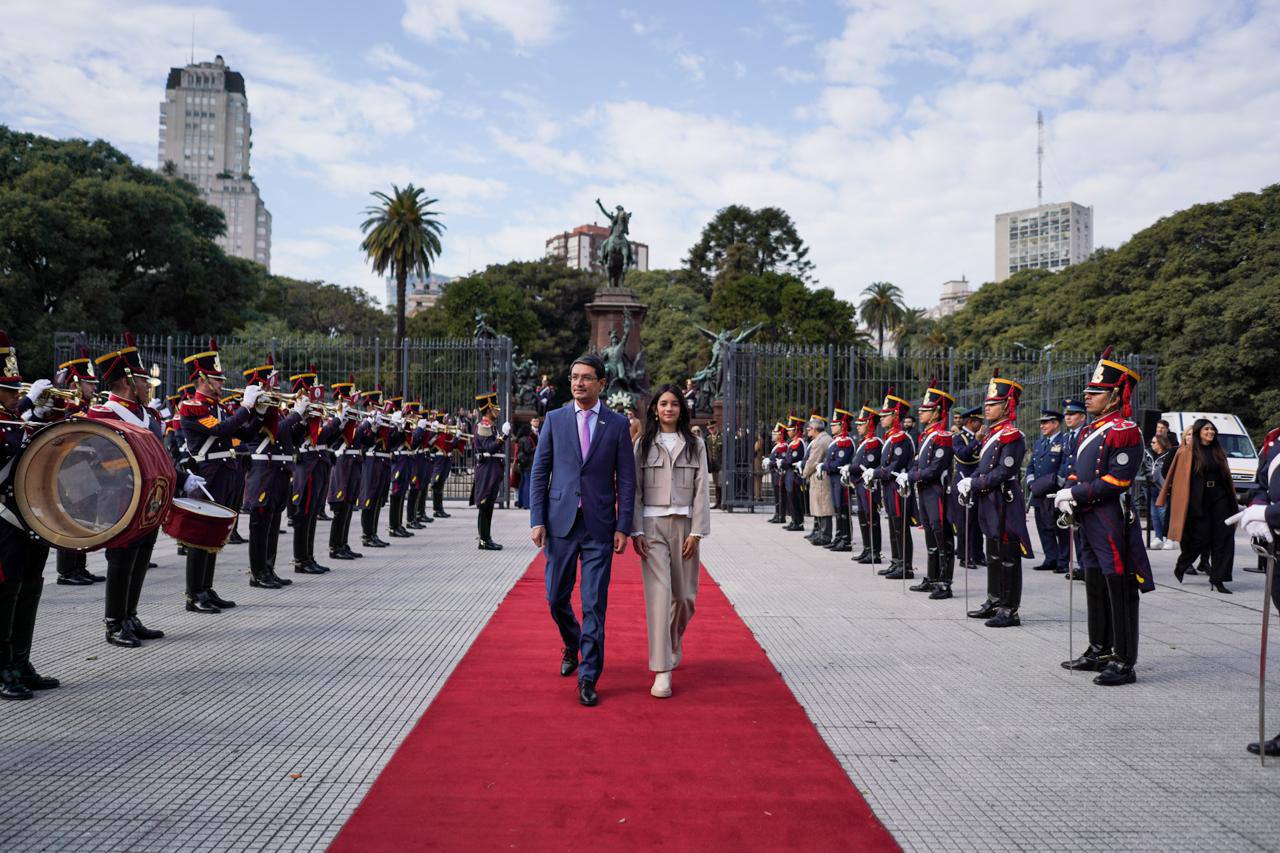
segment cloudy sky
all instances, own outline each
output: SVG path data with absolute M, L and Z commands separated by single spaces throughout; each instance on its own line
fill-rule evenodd
M 964 275 L 978 283 L 993 277 L 995 213 L 1035 205 L 1037 108 L 1046 120 L 1045 199 L 1093 205 L 1098 245 L 1116 245 L 1155 219 L 1199 201 L 1220 199 L 1280 180 L 1280 4 L 1273 2 L 948 0 L 838 3 L 797 0 L 591 3 L 566 0 L 412 0 L 139 4 L 90 0 L 6 0 L 0 35 L 0 123 L 49 135 L 102 137 L 154 168 L 160 103 L 168 67 L 186 64 L 193 47 L 198 61 L 221 53 L 245 77 L 255 140 L 252 168 L 274 218 L 273 272 L 363 286 L 383 296 L 358 252 L 359 222 L 370 191 L 413 181 L 439 197 L 448 229 L 437 271 L 454 276 L 499 260 L 539 257 L 548 235 L 595 219 L 594 198 L 633 210 L 632 237 L 650 245 L 653 267 L 675 267 L 716 209 L 730 203 L 783 206 L 795 218 L 824 284 L 851 299 L 871 280 L 895 281 L 914 305 L 933 305 L 941 282 Z

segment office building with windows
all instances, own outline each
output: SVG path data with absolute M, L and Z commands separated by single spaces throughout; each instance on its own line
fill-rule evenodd
M 1086 259 L 1093 252 L 1093 209 L 1073 202 L 1063 202 L 1000 214 L 995 217 L 995 281 L 1002 281 L 1014 273 L 1029 269 L 1060 270 Z
M 595 224 L 577 226 L 574 230 L 557 234 L 548 239 L 545 244 L 545 258 L 561 261 L 571 268 L 599 273 L 604 272 L 599 260 L 599 247 L 609 235 L 609 229 Z M 630 241 L 635 265 L 634 269 L 638 271 L 649 271 L 649 248 L 646 244 Z

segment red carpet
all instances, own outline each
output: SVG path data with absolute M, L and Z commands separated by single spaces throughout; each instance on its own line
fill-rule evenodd
M 501 605 L 333 844 L 336 851 L 426 849 L 791 849 L 894 850 L 897 844 L 874 816 L 720 589 L 703 573 L 695 617 L 686 636 L 684 659 L 674 678 L 674 697 L 663 700 L 650 697 L 639 559 L 630 550 L 614 562 L 606 629 L 606 652 L 597 708 L 577 704 L 574 678 L 559 677 L 560 641 L 545 604 L 541 556 Z

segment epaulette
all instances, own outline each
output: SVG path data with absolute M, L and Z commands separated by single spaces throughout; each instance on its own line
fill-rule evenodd
M 182 401 L 179 406 L 179 413 L 181 417 L 201 418 L 209 413 L 208 405 L 195 399 Z
M 907 434 L 904 432 L 899 432 L 890 437 L 890 441 L 895 444 L 899 443 L 907 438 Z
M 938 432 L 933 436 L 931 440 L 934 446 L 943 447 L 949 447 L 953 446 L 953 435 L 949 432 Z
M 999 436 L 999 442 L 1003 444 L 1009 444 L 1019 439 L 1023 438 L 1023 434 L 1020 429 L 1013 427 L 1009 427 L 1002 431 Z
M 1107 432 L 1105 439 L 1105 445 L 1114 448 L 1126 448 L 1140 445 L 1142 441 L 1142 435 L 1136 424 L 1131 421 L 1121 420 Z
M 873 448 L 882 445 L 882 439 L 878 436 L 873 436 L 865 440 L 866 442 L 865 446 Z
M 90 407 L 89 412 L 100 414 L 107 414 L 114 418 L 115 416 L 115 412 L 104 404 L 95 404 Z

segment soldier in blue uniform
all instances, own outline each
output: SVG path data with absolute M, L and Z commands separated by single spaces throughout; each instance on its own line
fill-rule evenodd
M 970 568 L 986 565 L 983 540 L 978 515 L 972 508 L 967 510 L 959 501 L 959 494 L 954 485 L 961 480 L 972 476 L 976 471 L 985 435 L 980 414 L 981 407 L 973 407 L 958 414 L 959 422 L 953 430 L 952 444 L 955 473 L 949 493 L 952 527 L 955 532 L 956 550 L 961 565 Z
M 1244 511 L 1228 520 L 1237 524 L 1250 539 L 1262 542 L 1274 552 L 1276 540 L 1280 535 L 1280 427 L 1270 431 L 1264 439 L 1249 504 Z M 1250 743 L 1247 748 L 1249 752 L 1256 754 L 1265 749 L 1266 756 L 1280 756 L 1280 734 L 1270 740 Z M 1271 592 L 1272 603 L 1280 609 L 1280 584 L 1273 584 Z
M 1064 574 L 1067 570 L 1069 531 L 1058 526 L 1052 499 L 1063 483 L 1059 479 L 1065 453 L 1065 440 L 1061 430 L 1062 413 L 1042 408 L 1039 419 L 1041 435 L 1035 442 L 1025 476 L 1025 487 L 1034 508 L 1034 516 L 1044 558 L 1041 564 L 1034 566 L 1034 570 L 1049 570 Z
M 850 507 L 850 488 L 842 479 L 841 475 L 851 466 L 856 446 L 850 435 L 854 414 L 842 408 L 837 401 L 830 422 L 830 432 L 833 437 L 823 466 L 831 491 L 836 530 L 834 538 L 826 547 L 833 552 L 852 552 L 851 512 Z
M 404 404 L 397 414 L 392 414 L 399 429 L 393 451 L 389 514 L 389 535 L 398 538 L 409 538 L 414 535 L 405 526 L 405 511 L 414 479 L 413 470 L 415 462 L 413 441 L 415 429 L 413 425 L 419 414 L 421 402 L 411 401 Z
M 236 510 L 242 503 L 242 483 L 235 452 L 235 444 L 256 434 L 261 424 L 267 401 L 259 399 L 261 390 L 257 385 L 247 389 L 236 407 L 223 407 L 221 393 L 225 382 L 216 341 L 210 338 L 208 350 L 185 358 L 194 387 L 193 396 L 179 405 L 181 428 L 187 452 L 213 501 Z M 192 612 L 215 613 L 235 606 L 235 602 L 221 598 L 212 588 L 217 552 L 189 546 L 186 564 L 186 609 Z
M 279 589 L 293 582 L 276 574 L 275 567 L 282 516 L 290 502 L 291 467 L 296 458 L 295 449 L 306 429 L 303 420 L 309 401 L 305 392 L 297 394 L 290 410 L 270 403 L 265 410 L 257 433 L 246 441 L 250 448 L 249 465 L 244 484 L 243 507 L 249 514 L 249 539 L 250 587 Z M 272 359 L 269 355 L 264 364 L 243 371 L 247 389 L 256 387 L 273 394 L 280 380 Z M 308 568 L 301 573 L 315 573 Z
M 330 571 L 326 567 L 317 563 L 314 554 L 314 543 L 318 516 L 325 497 L 331 466 L 329 448 L 341 434 L 342 422 L 337 416 L 327 416 L 309 405 L 304 411 L 301 420 L 300 440 L 297 446 L 297 461 L 292 465 L 291 504 L 294 509 L 293 560 L 295 573 L 320 574 Z M 308 403 L 320 403 L 324 396 L 324 387 L 318 383 L 315 366 L 311 364 L 307 370 L 290 377 L 291 388 L 296 394 L 304 395 Z
M 389 543 L 377 536 L 379 518 L 386 493 L 384 486 L 390 487 L 391 462 L 392 426 L 389 418 L 394 410 L 393 404 L 383 402 L 382 391 L 379 387 L 362 393 L 367 413 L 358 434 L 365 451 L 361 474 L 358 502 L 361 512 L 362 546 L 375 548 L 388 547 Z
M 1075 448 L 1080 434 L 1087 420 L 1087 414 L 1083 401 L 1069 398 L 1063 401 L 1064 443 L 1062 458 L 1058 479 L 1060 488 L 1068 483 L 1074 471 Z M 1082 546 L 1081 531 L 1076 527 L 1068 531 L 1071 538 L 1071 546 L 1076 556 L 1077 567 L 1068 571 L 1067 580 L 1084 581 L 1084 572 L 1079 567 L 1079 556 Z M 1066 556 L 1070 558 L 1071 552 Z
M 348 381 L 332 383 L 331 392 L 335 403 L 339 406 L 342 428 L 330 445 L 335 460 L 329 476 L 327 499 L 333 512 L 329 541 L 329 555 L 331 559 L 356 560 L 364 555 L 349 548 L 349 533 L 351 520 L 358 498 L 364 451 L 359 433 L 363 415 L 360 409 L 361 395 L 356 391 L 353 376 Z
M 782 464 L 787 450 L 786 428 L 784 423 L 779 422 L 774 425 L 772 433 L 773 444 L 762 463 L 763 470 L 770 476 L 774 498 L 774 515 L 768 519 L 769 523 L 786 524 L 788 514 Z
M 786 497 L 786 506 L 790 513 L 791 522 L 782 528 L 788 531 L 804 531 L 805 506 L 802 471 L 807 446 L 802 436 L 807 420 L 796 415 L 792 411 L 787 420 L 789 435 L 787 450 L 782 459 L 783 487 Z
M 968 617 L 985 619 L 987 627 L 1003 628 L 1020 625 L 1019 611 L 1022 591 L 1022 559 L 1034 557 L 1026 524 L 1023 494 L 1018 475 L 1026 449 L 1025 437 L 1016 425 L 1016 408 L 1023 389 L 1018 382 L 995 375 L 989 383 L 983 409 L 989 432 L 981 450 L 977 469 L 973 475 L 956 483 L 962 500 L 971 500 L 978 513 L 982 532 L 986 539 L 988 578 L 987 599 L 981 607 L 968 613 Z
M 956 401 L 949 393 L 935 387 L 936 380 L 932 380 L 919 407 L 920 423 L 924 430 L 920 437 L 918 450 L 908 471 L 897 476 L 897 484 L 913 489 L 919 518 L 923 527 L 927 550 L 927 569 L 925 578 L 910 588 L 914 591 L 931 592 L 930 599 L 950 599 L 954 568 L 953 532 L 949 522 L 948 495 L 953 454 L 952 436 L 947 427 L 950 406 Z
M 479 420 L 474 443 L 475 455 L 475 472 L 470 500 L 478 509 L 478 550 L 502 550 L 503 546 L 495 542 L 492 537 L 492 518 L 496 502 L 502 483 L 506 462 L 505 446 L 511 431 L 510 422 L 504 422 L 499 429 L 496 425 L 501 411 L 497 401 L 497 392 L 494 390 L 476 397 Z
M 884 497 L 891 548 L 891 563 L 885 577 L 889 579 L 913 578 L 912 561 L 913 543 L 908 526 L 914 517 L 915 511 L 909 487 L 898 483 L 898 474 L 906 472 L 915 456 L 915 443 L 902 427 L 902 419 L 911 408 L 906 400 L 896 396 L 890 387 L 879 412 L 881 426 L 885 429 L 880 466 L 864 472 L 864 483 L 869 486 L 873 480 L 879 480 L 882 489 L 890 493 Z
M 1110 359 L 1110 346 L 1104 352 L 1084 390 L 1086 411 L 1095 419 L 1081 431 L 1075 448 L 1074 478 L 1054 496 L 1055 508 L 1078 519 L 1082 534 L 1081 563 L 1085 573 L 1090 646 L 1077 660 L 1065 662 L 1066 668 L 1099 671 L 1093 682 L 1106 687 L 1134 683 L 1138 648 L 1139 592 L 1155 588 L 1142 536 L 1140 520 L 1128 493 L 1143 455 L 1141 430 L 1131 420 L 1131 395 L 1141 377 L 1129 367 Z M 1109 632 L 1103 614 L 1110 612 Z
M 851 559 L 859 564 L 878 564 L 881 560 L 880 494 L 876 484 L 866 482 L 864 475 L 866 471 L 874 471 L 879 465 L 882 443 L 876 432 L 878 409 L 863 404 L 856 422 L 858 441 L 851 464 L 844 479 L 849 482 L 857 509 L 862 547 L 861 552 Z M 886 575 L 890 569 L 886 567 L 879 572 Z
M 433 510 L 433 518 L 447 519 L 452 516 L 444 510 L 443 502 L 445 486 L 452 469 L 452 453 L 465 447 L 465 439 L 457 434 L 458 430 L 448 430 L 445 421 L 445 413 L 441 411 L 440 424 L 433 443 L 433 465 L 431 477 L 431 483 Z

